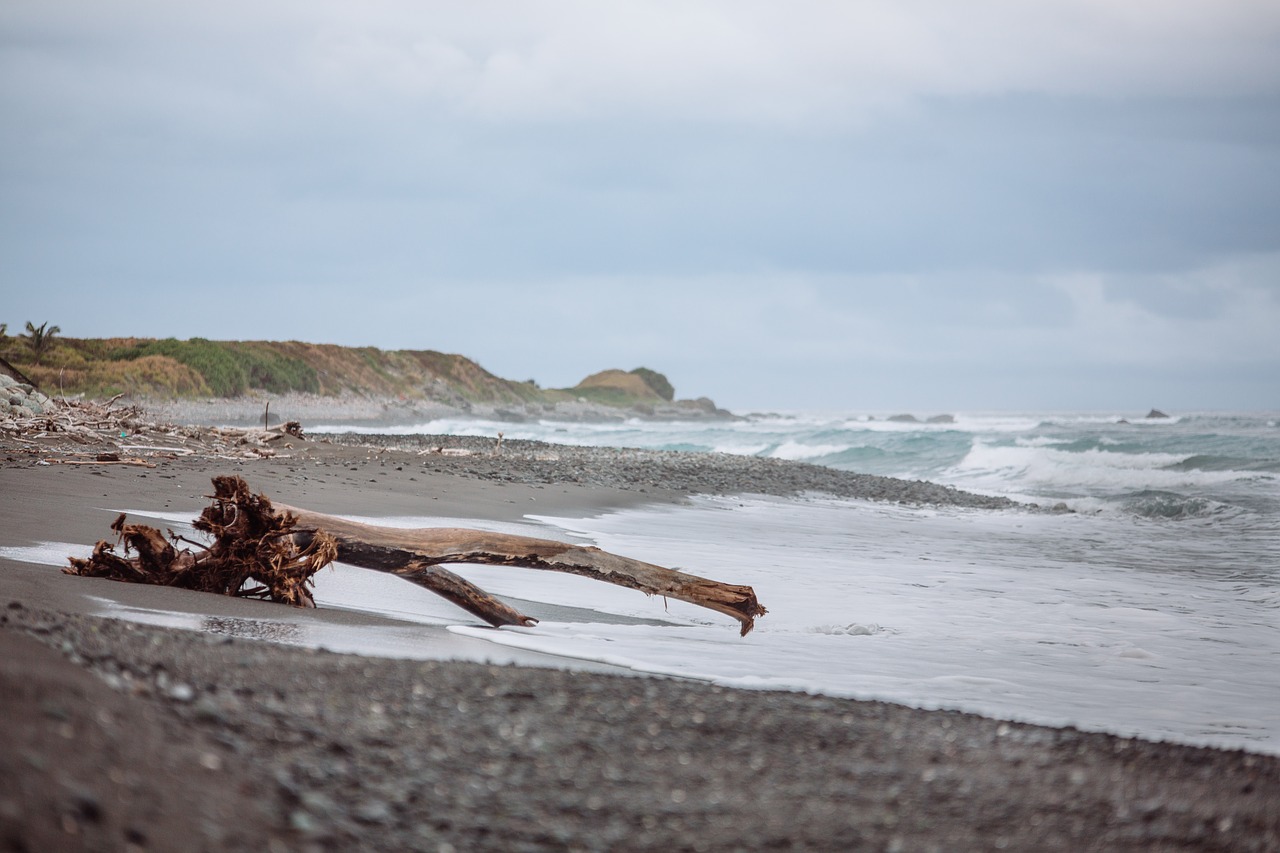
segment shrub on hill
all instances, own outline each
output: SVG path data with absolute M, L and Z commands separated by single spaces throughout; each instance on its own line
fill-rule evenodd
M 253 388 L 278 393 L 293 391 L 318 392 L 319 382 L 315 370 L 303 361 L 278 353 L 265 343 L 227 343 L 195 338 L 185 341 L 170 339 L 144 341 L 111 353 L 114 360 L 133 361 L 153 355 L 166 356 L 191 368 L 202 377 L 210 392 L 217 396 L 232 397 L 241 395 Z

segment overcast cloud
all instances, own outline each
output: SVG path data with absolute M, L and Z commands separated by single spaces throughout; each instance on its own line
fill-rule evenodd
M 668 373 L 682 396 L 708 395 L 734 408 L 1223 408 L 1280 409 L 1280 4 L 1242 0 L 1004 0 L 884 2 L 297 2 L 197 4 L 8 0 L 0 19 L 0 322 L 54 321 L 66 334 L 280 338 L 465 352 L 502 376 L 564 386 L 601 367 L 647 365 Z

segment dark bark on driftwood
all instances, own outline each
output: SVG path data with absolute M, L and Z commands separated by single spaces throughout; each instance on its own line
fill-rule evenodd
M 193 525 L 213 537 L 213 545 L 179 550 L 174 546 L 181 540 L 170 532 L 168 539 L 154 528 L 126 524 L 122 514 L 113 525 L 126 556 L 116 555 L 112 543 L 99 542 L 89 560 L 72 558 L 68 574 L 174 586 L 229 595 L 265 598 L 298 606 L 315 606 L 310 590 L 314 573 L 336 559 L 362 567 L 393 573 L 439 594 L 492 625 L 533 625 L 538 621 L 517 611 L 440 565 L 447 562 L 514 566 L 567 572 L 706 607 L 739 620 L 743 636 L 753 627 L 755 617 L 766 613 L 750 587 L 726 584 L 587 547 L 528 537 L 457 528 L 398 529 L 366 525 L 302 509 L 274 505 L 263 495 L 254 496 L 240 477 L 215 477 L 213 502 Z

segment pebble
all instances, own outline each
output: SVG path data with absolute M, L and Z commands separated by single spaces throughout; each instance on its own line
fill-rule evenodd
M 226 720 L 226 716 L 220 704 L 210 696 L 202 696 L 195 703 L 193 707 L 196 718 L 204 722 L 221 723 Z
M 355 819 L 361 823 L 382 824 L 389 822 L 392 817 L 391 808 L 383 801 L 367 801 L 358 806 L 354 812 Z
M 190 702 L 195 696 L 195 691 L 190 685 L 179 682 L 171 685 L 167 691 L 170 698 L 180 702 Z

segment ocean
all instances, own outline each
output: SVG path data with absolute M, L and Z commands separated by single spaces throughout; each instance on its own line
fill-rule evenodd
M 923 479 L 1072 512 L 1036 513 L 905 506 L 824 498 L 704 497 L 687 506 L 631 509 L 582 520 L 530 515 L 524 532 L 583 541 L 642 559 L 753 587 L 769 611 L 747 638 L 739 638 L 727 618 L 572 577 L 473 567 L 458 570 L 498 596 L 571 605 L 602 615 L 601 621 L 544 622 L 534 628 L 493 630 L 457 624 L 452 631 L 489 642 L 747 688 L 784 689 L 976 712 L 1000 718 L 1189 743 L 1280 753 L 1280 420 L 1276 413 L 1187 413 L 1158 419 L 1103 413 L 959 413 L 948 423 L 904 422 L 866 415 L 792 413 L 752 415 L 739 421 L 594 423 L 435 421 L 380 432 L 486 435 L 566 443 L 753 454 L 909 479 Z M 615 624 L 605 616 L 658 621 L 662 624 Z
M 1272 413 L 1179 413 L 1167 418 L 1075 413 L 959 413 L 949 422 L 904 422 L 863 414 L 755 414 L 736 421 L 578 423 L 453 420 L 365 430 L 317 424 L 312 431 L 455 434 L 534 439 L 559 443 L 752 454 L 948 485 L 1060 511 L 984 510 L 833 499 L 822 495 L 698 497 L 686 505 L 651 505 L 579 519 L 530 514 L 519 524 L 424 517 L 361 519 L 398 526 L 474 526 L 575 541 L 724 581 L 752 585 L 769 612 L 744 639 L 731 619 L 708 611 L 573 576 L 505 568 L 453 566 L 489 592 L 512 601 L 555 605 L 564 616 L 529 628 L 490 630 L 431 593 L 385 575 L 349 567 L 316 576 L 319 605 L 380 613 L 408 623 L 443 626 L 476 654 L 500 660 L 508 646 L 556 655 L 569 666 L 598 662 L 747 689 L 782 689 L 974 712 L 997 718 L 1280 755 L 1280 415 Z M 376 655 L 412 657 L 421 653 L 412 628 L 336 634 L 293 624 L 236 625 L 171 614 L 127 612 L 104 601 L 110 615 Z M 22 558 L 59 564 L 81 544 L 48 543 Z M 195 514 L 119 507 L 178 525 Z
M 1115 509 L 1155 518 L 1186 518 L 1242 510 L 1275 516 L 1280 510 L 1280 413 L 1205 413 L 1156 418 L 1101 414 L 996 413 L 948 415 L 952 423 L 904 422 L 873 415 L 789 413 L 751 415 L 737 421 L 566 423 L 550 421 L 515 423 L 469 419 L 443 419 L 394 427 L 361 428 L 348 425 L 316 425 L 311 431 L 398 434 L 444 434 L 538 440 L 562 444 L 731 453 L 802 461 L 844 470 L 942 483 L 975 492 L 1031 502 L 1063 502 L 1080 511 Z

